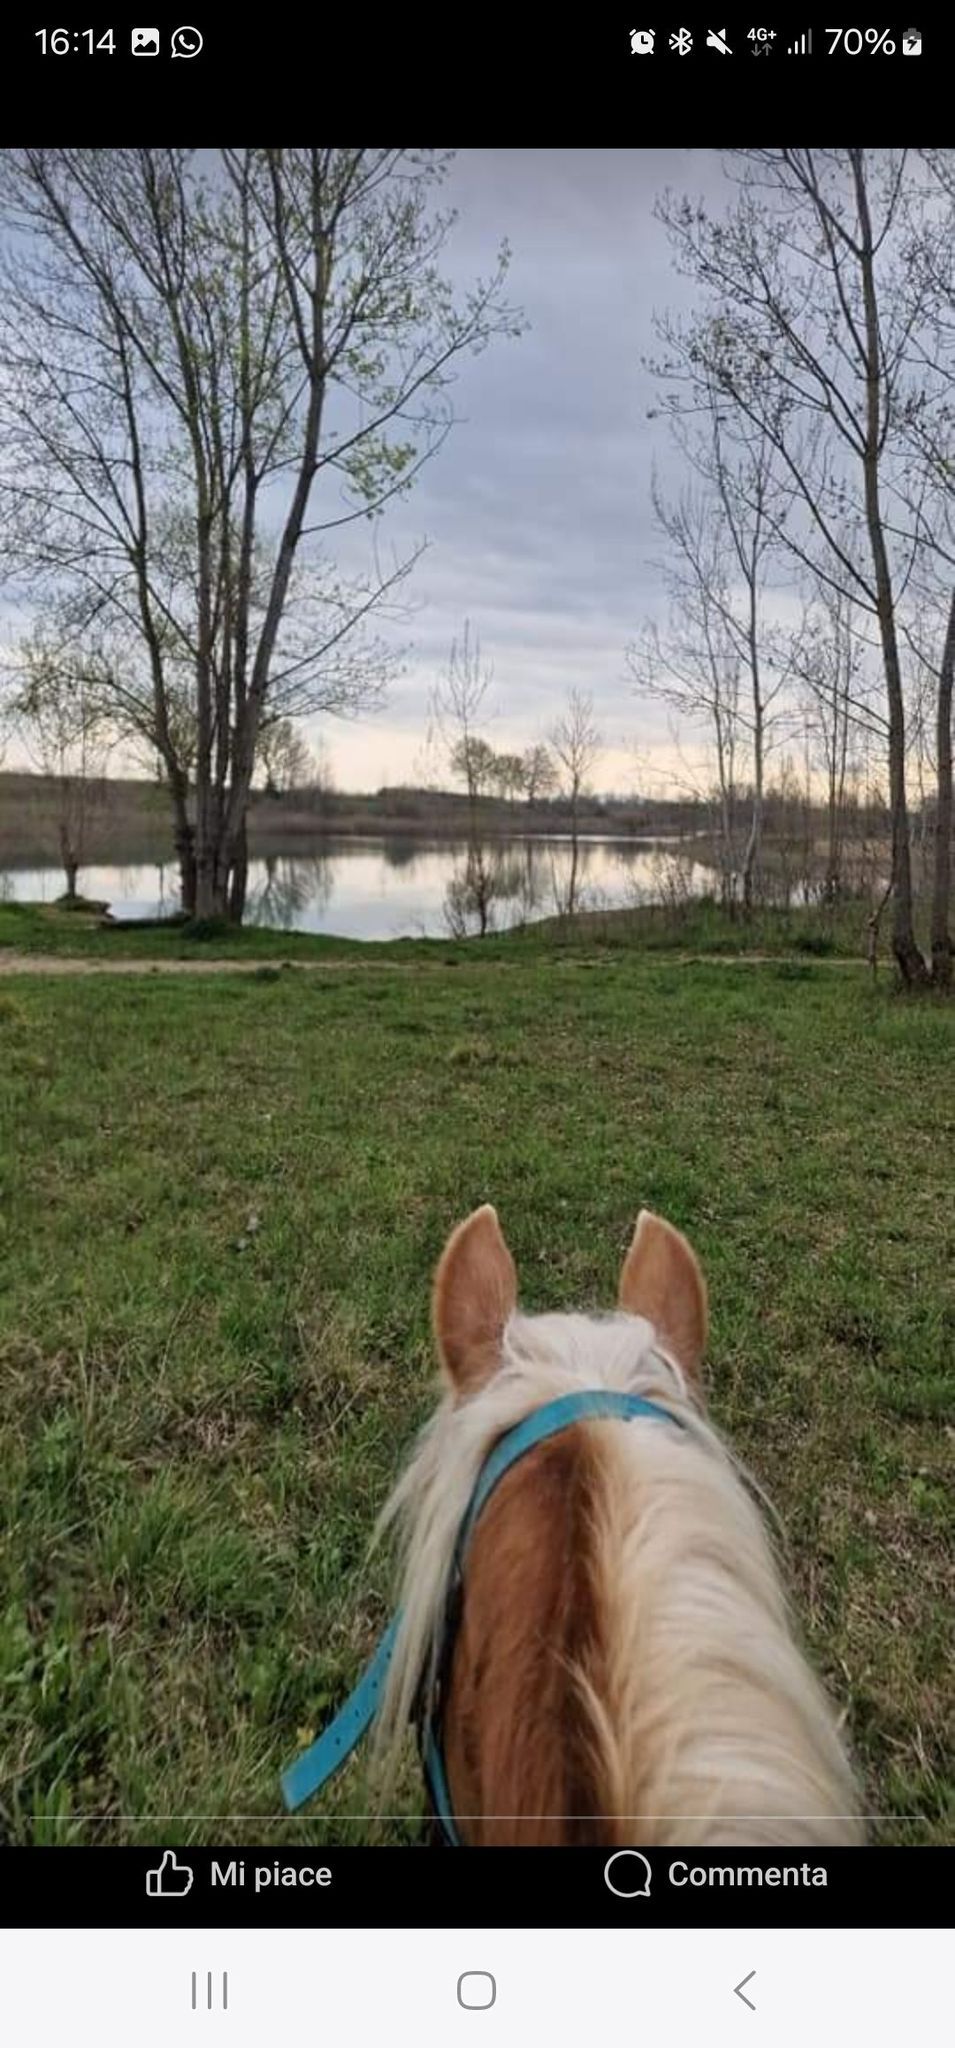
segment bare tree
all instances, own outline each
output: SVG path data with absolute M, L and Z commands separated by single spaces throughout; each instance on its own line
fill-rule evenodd
M 493 783 L 496 756 L 479 728 L 488 718 L 488 696 L 494 676 L 491 666 L 483 659 L 479 638 L 471 634 L 470 622 L 466 620 L 462 637 L 452 642 L 446 673 L 433 692 L 430 717 L 442 740 L 452 773 L 464 780 L 468 802 L 468 841 L 463 865 L 451 878 L 446 895 L 446 914 L 451 931 L 462 936 L 475 920 L 480 937 L 488 931 L 497 889 L 495 860 L 481 839 L 479 802 Z
M 952 984 L 953 945 L 950 922 L 952 882 L 953 794 L 953 676 L 955 672 L 955 594 L 953 589 L 938 674 L 936 742 L 937 796 L 935 815 L 935 853 L 930 934 L 934 984 L 948 991 Z
M 758 883 L 762 836 L 766 757 L 772 741 L 773 707 L 785 685 L 786 674 L 777 657 L 778 637 L 766 631 L 764 600 L 780 494 L 774 467 L 774 451 L 766 433 L 741 422 L 710 380 L 702 384 L 698 414 L 688 421 L 680 411 L 669 407 L 671 426 L 677 445 L 701 483 L 703 531 L 697 530 L 690 510 L 666 509 L 656 486 L 653 495 L 659 523 L 681 561 L 682 597 L 686 600 L 693 585 L 694 610 L 715 612 L 720 633 L 736 657 L 742 686 L 736 693 L 735 716 L 746 745 L 751 783 L 748 829 L 739 866 L 743 908 L 750 912 Z M 703 666 L 712 682 L 712 657 Z M 703 578 L 709 583 L 705 596 L 699 587 Z
M 906 636 L 935 687 L 934 743 L 936 787 L 930 929 L 933 984 L 947 991 L 952 985 L 953 938 L 952 921 L 953 750 L 952 746 L 953 672 L 955 665 L 955 402 L 955 151 L 931 148 L 919 152 L 931 175 L 921 217 L 909 247 L 906 283 L 912 301 L 927 308 L 924 328 L 918 329 L 918 362 L 922 375 L 904 411 L 904 430 L 921 469 L 928 474 L 931 496 L 926 507 L 911 488 L 903 488 L 904 501 L 934 570 L 916 592 L 915 614 Z M 938 609 L 940 586 L 948 587 L 940 654 L 926 651 L 924 626 Z
M 791 663 L 805 690 L 807 728 L 815 742 L 825 780 L 827 821 L 826 855 L 823 891 L 826 902 L 834 903 L 843 892 L 847 793 L 850 786 L 853 754 L 861 728 L 876 735 L 884 748 L 887 723 L 870 700 L 865 679 L 868 650 L 850 597 L 825 584 L 817 592 L 793 641 Z
M 319 736 L 310 747 L 310 764 L 306 787 L 302 792 L 303 798 L 311 810 L 321 814 L 327 813 L 331 808 L 336 789 L 336 780 L 330 751 L 323 736 Z
M 566 709 L 550 732 L 550 746 L 557 763 L 563 793 L 569 802 L 571 817 L 571 868 L 567 897 L 567 913 L 573 917 L 576 909 L 579 853 L 579 815 L 581 798 L 587 791 L 590 776 L 602 750 L 602 738 L 594 719 L 592 697 L 575 690 L 571 691 Z
M 472 827 L 476 818 L 476 806 L 479 800 L 488 794 L 497 781 L 497 757 L 488 742 L 478 734 L 471 733 L 456 740 L 451 750 L 449 763 L 452 774 L 464 782 L 469 801 L 469 811 Z
M 281 718 L 262 723 L 259 731 L 257 751 L 257 766 L 264 774 L 266 795 L 281 795 L 310 785 L 315 778 L 315 764 L 312 750 L 290 720 Z
M 493 764 L 493 781 L 500 799 L 513 803 L 517 796 L 523 792 L 525 787 L 525 774 L 524 759 L 522 755 L 506 751 L 495 754 Z
M 362 648 L 361 628 L 393 598 L 419 551 L 346 582 L 322 550 L 344 524 L 379 516 L 440 447 L 453 421 L 448 389 L 456 360 L 517 325 L 500 297 L 507 257 L 459 303 L 438 267 L 451 219 L 431 206 L 447 160 L 434 150 L 9 150 L 0 166 L 0 202 L 10 230 L 0 297 L 0 345 L 7 371 L 0 394 L 0 529 L 7 568 L 30 597 L 54 595 L 95 665 L 117 722 L 126 721 L 162 759 L 174 806 L 184 905 L 201 916 L 242 913 L 245 888 L 245 820 L 263 717 L 366 708 L 381 696 L 382 650 Z M 175 698 L 184 696 L 191 726 L 192 776 L 176 740 Z
M 471 634 L 470 621 L 466 620 L 462 637 L 452 642 L 446 673 L 434 690 L 431 706 L 431 717 L 444 743 L 452 772 L 464 779 L 467 792 L 472 836 L 476 833 L 478 801 L 488 785 L 494 753 L 479 731 L 488 714 L 488 695 L 493 679 L 493 669 L 483 660 L 479 638 Z
M 50 779 L 55 793 L 58 845 L 65 878 L 65 904 L 71 908 L 78 900 L 77 879 L 85 860 L 90 819 L 101 793 L 99 788 L 112 742 L 100 705 L 83 678 L 74 674 L 67 650 L 60 649 L 39 631 L 22 642 L 8 666 L 7 712 L 10 722 L 38 770 Z
M 523 757 L 524 789 L 528 804 L 533 807 L 536 802 L 553 794 L 558 786 L 557 771 L 548 747 L 543 743 L 537 743 L 526 750 Z
M 786 682 L 785 671 L 773 673 L 772 650 L 764 627 L 763 608 L 766 563 L 773 541 L 773 509 L 776 497 L 772 447 L 765 432 L 745 435 L 734 445 L 727 430 L 716 394 L 710 391 L 707 432 L 697 451 L 697 465 L 715 494 L 729 539 L 735 578 L 726 617 L 727 630 L 740 655 L 747 681 L 748 708 L 743 718 L 749 737 L 753 780 L 749 830 L 743 858 L 741 878 L 744 910 L 751 912 L 758 875 L 762 841 L 765 775 L 772 708 Z
M 665 322 L 669 374 L 689 385 L 691 406 L 702 379 L 754 431 L 769 440 L 783 495 L 771 521 L 774 537 L 800 561 L 871 613 L 878 633 L 886 701 L 892 834 L 893 951 L 906 984 L 925 984 L 928 971 L 915 937 L 906 777 L 905 707 L 897 612 L 898 593 L 911 569 L 913 534 L 893 529 L 892 510 L 913 335 L 923 314 L 924 292 L 899 289 L 908 209 L 904 153 L 860 150 L 753 149 L 729 153 L 740 171 L 741 196 L 728 218 L 716 223 L 691 203 L 667 201 L 661 210 L 683 266 L 700 281 L 709 299 L 708 309 L 687 326 Z M 862 549 L 852 545 L 857 517 L 865 537 Z
M 731 603 L 726 535 L 716 518 L 710 496 L 699 489 L 685 488 L 675 503 L 667 504 L 654 481 L 653 501 L 659 527 L 669 543 L 669 553 L 659 569 L 670 600 L 669 627 L 664 634 L 653 621 L 627 650 L 627 666 L 639 693 L 660 698 L 693 724 L 702 725 L 711 740 L 715 763 L 722 902 L 728 909 L 734 904 L 741 857 L 737 830 L 739 803 L 738 760 L 742 739 L 740 647 L 730 627 Z

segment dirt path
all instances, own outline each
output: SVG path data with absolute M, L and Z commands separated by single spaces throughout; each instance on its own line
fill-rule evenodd
M 52 976 L 85 975 L 179 975 L 208 976 L 225 973 L 251 974 L 265 970 L 280 971 L 292 966 L 309 971 L 385 965 L 391 968 L 410 967 L 412 962 L 365 962 L 343 957 L 323 960 L 241 959 L 178 959 L 120 958 L 106 960 L 84 956 L 31 953 L 0 949 L 0 975 L 33 974 Z
M 444 963 L 345 956 L 316 959 L 154 959 L 144 958 L 103 959 L 0 948 L 0 977 L 23 974 L 44 976 L 137 975 L 169 975 L 210 976 L 225 974 L 256 974 L 265 970 L 277 972 L 291 968 L 309 973 L 352 970 L 364 972 L 376 969 L 397 972 L 440 971 Z M 758 953 L 737 955 L 646 953 L 643 958 L 676 966 L 699 965 L 739 966 L 784 965 L 842 968 L 862 967 L 863 961 L 849 957 L 812 958 Z M 488 963 L 496 967 L 521 965 L 517 957 L 513 961 Z M 589 959 L 586 964 L 595 970 L 606 963 Z

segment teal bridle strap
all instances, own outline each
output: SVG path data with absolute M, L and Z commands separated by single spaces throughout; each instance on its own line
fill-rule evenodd
M 533 1411 L 499 1440 L 483 1464 L 461 1524 L 456 1544 L 453 1576 L 461 1572 L 473 1528 L 490 1495 L 508 1470 L 532 1449 L 576 1423 L 600 1419 L 631 1420 L 644 1417 L 683 1426 L 680 1418 L 664 1407 L 640 1395 L 598 1389 L 563 1395 Z M 353 1692 L 323 1734 L 286 1769 L 280 1780 L 286 1810 L 295 1811 L 321 1789 L 359 1744 L 377 1712 L 401 1622 L 400 1612 L 395 1615 Z M 430 1724 L 424 1736 L 424 1761 L 435 1810 L 449 1841 L 458 1846 L 440 1740 Z
M 435 1734 L 433 1726 L 429 1723 L 424 1732 L 422 1743 L 422 1760 L 434 1818 L 439 1822 L 447 1846 L 463 1846 L 456 1826 L 441 1744 Z
M 480 1472 L 460 1529 L 456 1549 L 457 1562 L 462 1562 L 475 1524 L 491 1493 L 508 1470 L 533 1448 L 578 1422 L 597 1419 L 632 1420 L 639 1416 L 674 1422 L 678 1420 L 669 1411 L 641 1396 L 598 1389 L 559 1397 L 533 1411 L 499 1440 L 488 1456 Z
M 400 1613 L 390 1623 L 362 1677 L 334 1719 L 319 1738 L 287 1767 L 281 1778 L 282 1795 L 287 1811 L 294 1812 L 319 1790 L 347 1759 L 362 1739 L 377 1712 L 399 1627 Z

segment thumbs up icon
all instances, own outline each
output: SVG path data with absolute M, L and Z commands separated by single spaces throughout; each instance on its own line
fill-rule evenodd
M 156 1869 L 148 1870 L 146 1876 L 146 1892 L 151 1896 L 185 1897 L 193 1885 L 193 1870 L 188 1864 L 178 1864 L 174 1851 L 168 1850 L 164 1853 L 160 1866 Z

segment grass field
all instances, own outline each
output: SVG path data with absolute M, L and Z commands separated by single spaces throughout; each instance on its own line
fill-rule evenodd
M 663 904 L 585 913 L 572 920 L 555 917 L 503 932 L 490 932 L 480 941 L 480 957 L 514 961 L 517 948 L 536 959 L 542 948 L 568 947 L 579 953 L 582 940 L 590 950 L 633 949 L 670 954 L 695 951 L 727 957 L 766 953 L 778 956 L 860 959 L 864 956 L 867 904 L 857 900 L 829 909 L 795 907 L 787 913 L 764 911 L 747 920 L 729 917 L 712 899 L 691 899 L 677 911 Z M 0 901 L 0 966 L 5 954 L 32 953 L 107 962 L 118 958 L 157 962 L 209 960 L 316 962 L 345 959 L 366 964 L 377 959 L 391 964 L 451 956 L 463 963 L 473 956 L 473 942 L 422 940 L 363 941 L 305 931 L 147 923 L 104 922 L 99 916 L 64 912 L 56 906 Z M 883 941 L 882 973 L 892 972 Z
M 4 1287 L 0 1301 L 0 1524 L 0 1826 L 9 1841 L 413 1839 L 419 1792 L 413 1768 L 401 1790 L 405 1820 L 351 1821 L 368 1803 L 359 1763 L 301 1820 L 278 1820 L 277 1771 L 355 1677 L 390 1608 L 387 1560 L 364 1561 L 374 1516 L 431 1398 L 428 1276 L 450 1225 L 480 1200 L 494 1200 L 513 1247 L 528 1308 L 608 1305 L 637 1207 L 651 1204 L 691 1234 L 711 1281 L 711 1409 L 780 1509 L 790 1540 L 789 1570 L 812 1651 L 847 1716 L 880 1840 L 952 1841 L 952 1523 L 952 1360 L 955 1349 L 954 1010 L 872 989 L 863 968 L 834 962 L 694 962 L 539 941 L 534 946 L 329 948 L 335 971 L 274 971 L 199 978 L 10 975 L 0 988 Z

